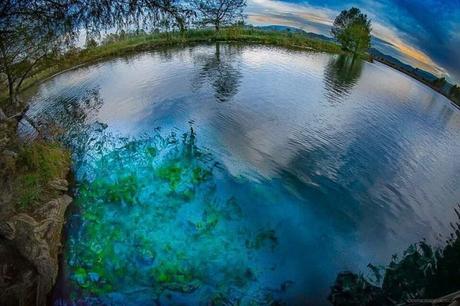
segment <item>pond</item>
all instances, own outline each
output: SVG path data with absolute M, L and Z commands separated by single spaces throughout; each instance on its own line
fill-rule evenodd
M 54 294 L 54 304 L 156 305 L 266 305 L 277 301 L 293 305 L 328 305 L 327 296 L 338 272 L 344 270 L 365 272 L 368 263 L 387 264 L 394 253 L 400 253 L 410 244 L 425 239 L 431 244 L 441 245 L 450 231 L 449 223 L 455 221 L 454 209 L 460 196 L 460 112 L 444 97 L 405 75 L 379 63 L 362 62 L 342 56 L 289 50 L 253 45 L 222 44 L 218 43 L 144 53 L 109 60 L 63 73 L 41 84 L 31 96 L 30 117 L 61 131 L 63 141 L 72 149 L 75 178 L 75 198 L 68 221 L 62 274 Z

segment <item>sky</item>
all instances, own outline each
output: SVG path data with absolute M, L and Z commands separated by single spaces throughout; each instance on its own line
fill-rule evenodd
M 377 0 L 373 1 L 357 0 L 350 1 L 330 0 L 248 0 L 248 6 L 246 10 L 247 23 L 255 25 L 285 25 L 297 27 L 307 31 L 330 36 L 330 28 L 335 17 L 343 10 L 354 6 L 359 8 L 372 19 L 372 35 L 377 38 L 374 46 L 381 51 L 413 66 L 427 70 L 438 76 L 444 76 L 451 82 L 460 84 L 460 0 Z

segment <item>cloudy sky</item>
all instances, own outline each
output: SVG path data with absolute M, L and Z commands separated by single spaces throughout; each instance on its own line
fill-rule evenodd
M 377 0 L 373 1 L 357 0 L 352 1 L 330 0 L 248 0 L 248 7 L 246 11 L 248 24 L 263 25 L 273 24 L 294 26 L 308 31 L 330 36 L 330 27 L 336 15 L 342 10 L 355 6 L 359 8 L 372 19 L 373 29 L 372 35 L 378 38 L 376 47 L 380 50 L 414 66 L 445 76 L 452 82 L 460 83 L 460 0 Z

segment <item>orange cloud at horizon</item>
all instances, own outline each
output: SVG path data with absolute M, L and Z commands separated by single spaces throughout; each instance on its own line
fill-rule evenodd
M 248 1 L 258 8 L 257 13 L 248 16 L 248 19 L 260 24 L 279 24 L 304 28 L 314 29 L 313 26 L 300 23 L 283 17 L 283 15 L 291 15 L 315 23 L 332 26 L 335 15 L 339 13 L 328 9 L 312 7 L 306 4 L 301 4 L 287 3 L 274 0 L 252 0 Z M 416 62 L 422 64 L 422 68 L 430 70 L 437 74 L 447 74 L 446 70 L 437 64 L 424 52 L 406 42 L 397 34 L 397 30 L 385 24 L 379 23 L 376 16 L 370 16 L 373 20 L 373 36 L 389 43 L 391 47 L 398 51 L 403 55 L 414 60 Z M 272 12 L 280 16 L 263 15 L 266 12 Z

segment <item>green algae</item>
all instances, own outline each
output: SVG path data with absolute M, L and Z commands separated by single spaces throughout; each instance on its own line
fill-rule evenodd
M 122 292 L 131 287 L 150 288 L 147 292 L 155 299 L 172 293 L 191 294 L 210 282 L 229 295 L 232 287 L 244 288 L 257 280 L 257 270 L 250 266 L 250 250 L 244 242 L 256 236 L 255 249 L 276 236 L 273 232 L 266 232 L 250 234 L 247 230 L 229 231 L 233 223 L 239 221 L 244 214 L 235 197 L 222 198 L 218 195 L 215 181 L 214 164 L 210 155 L 195 147 L 196 137 L 193 130 L 182 138 L 181 142 L 173 135 L 164 138 L 157 135 L 141 140 L 124 139 L 122 143 L 99 148 L 93 159 L 80 164 L 83 170 L 79 175 L 76 203 L 78 209 L 66 253 L 69 278 L 79 295 L 88 298 L 104 299 L 114 292 Z M 205 290 L 201 299 L 208 302 L 212 297 Z
M 181 181 L 181 177 L 184 170 L 176 163 L 172 163 L 161 167 L 157 170 L 157 176 L 161 179 L 166 181 L 169 183 L 170 187 L 173 191 L 176 190 L 177 187 Z
M 268 230 L 263 230 L 258 232 L 255 237 L 251 240 L 247 240 L 246 242 L 246 246 L 251 249 L 255 249 L 257 250 L 267 246 L 272 250 L 276 247 L 278 243 L 278 239 L 276 235 L 276 232 L 272 229 L 266 229 Z

